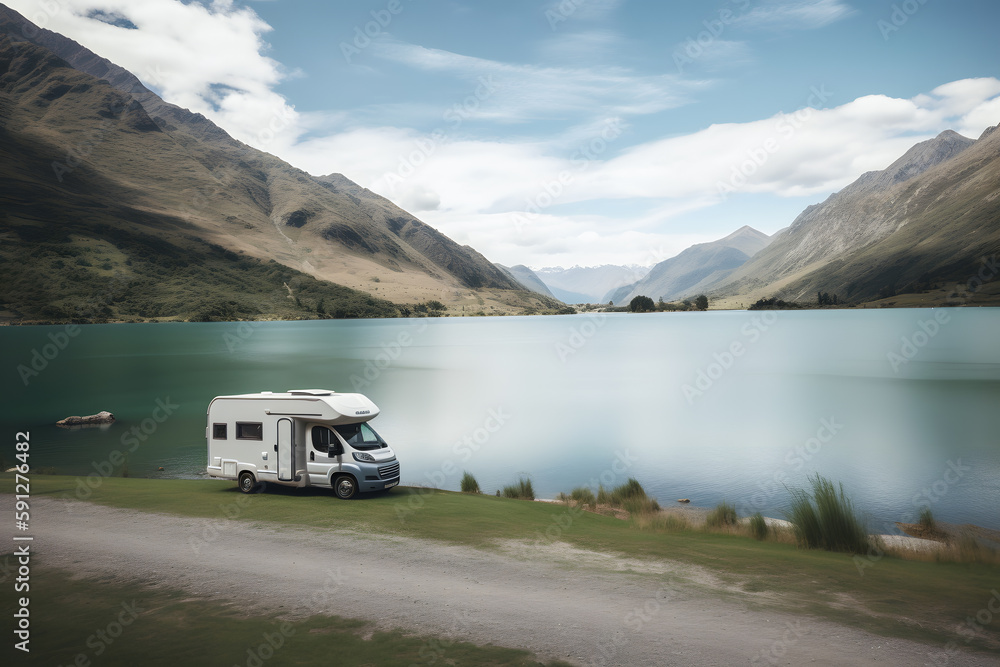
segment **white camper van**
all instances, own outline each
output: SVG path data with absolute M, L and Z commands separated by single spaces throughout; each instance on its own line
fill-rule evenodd
M 389 489 L 400 482 L 400 466 L 393 451 L 367 423 L 379 414 L 379 409 L 371 400 L 361 394 L 343 393 L 320 389 L 310 389 L 215 397 L 209 405 L 206 434 L 208 450 L 208 475 L 237 481 L 241 492 L 251 493 L 263 482 L 300 487 L 310 486 L 331 487 L 339 498 L 348 499 L 359 493 Z

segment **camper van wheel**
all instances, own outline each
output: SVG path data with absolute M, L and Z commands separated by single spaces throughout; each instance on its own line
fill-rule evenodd
M 335 478 L 333 482 L 334 491 L 338 498 L 343 499 L 351 499 L 357 494 L 357 484 L 353 477 L 346 475 L 342 475 Z
M 253 474 L 249 472 L 244 472 L 239 475 L 238 484 L 240 491 L 247 494 L 252 493 L 257 490 L 258 484 Z

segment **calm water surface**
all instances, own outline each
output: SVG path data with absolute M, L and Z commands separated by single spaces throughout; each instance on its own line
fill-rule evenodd
M 372 425 L 395 447 L 402 464 L 403 483 L 457 489 L 463 470 L 473 472 L 487 493 L 526 474 L 541 498 L 599 481 L 610 487 L 633 475 L 664 504 L 683 497 L 706 507 L 727 498 L 744 513 L 757 510 L 779 518 L 788 501 L 787 487 L 802 486 L 813 472 L 841 482 L 877 528 L 913 518 L 920 507 L 928 504 L 938 519 L 1000 528 L 1000 309 L 770 312 L 729 312 L 555 317 L 84 326 L 26 385 L 17 366 L 30 366 L 34 350 L 51 355 L 57 348 L 44 349 L 65 327 L 3 327 L 0 331 L 4 360 L 3 423 L 6 433 L 31 429 L 31 464 L 81 476 L 103 467 L 112 451 L 135 447 L 128 461 L 130 476 L 201 477 L 205 466 L 205 411 L 214 395 L 298 388 L 328 388 L 366 393 L 383 411 Z M 107 429 L 66 430 L 52 425 L 58 418 L 111 410 L 119 420 Z M 4 465 L 12 465 L 13 448 L 3 449 Z

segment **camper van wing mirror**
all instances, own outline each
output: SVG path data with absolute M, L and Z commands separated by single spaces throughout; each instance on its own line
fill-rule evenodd
M 329 450 L 329 457 L 333 457 L 343 455 L 344 451 L 343 446 L 338 442 L 334 443 L 331 443 Z

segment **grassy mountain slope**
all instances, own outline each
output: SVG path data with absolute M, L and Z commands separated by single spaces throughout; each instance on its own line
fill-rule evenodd
M 277 263 L 234 252 L 203 238 L 200 229 L 183 219 L 158 210 L 148 192 L 124 179 L 109 179 L 81 157 L 102 149 L 138 168 L 151 168 L 155 153 L 177 159 L 177 147 L 151 121 L 139 105 L 106 84 L 70 68 L 50 52 L 32 45 L 11 46 L 0 42 L 0 296 L 8 318 L 26 321 L 90 321 L 171 318 L 208 320 L 266 316 L 288 318 L 336 315 L 343 317 L 396 316 L 397 308 L 390 303 L 313 277 Z M 97 129 L 86 133 L 58 131 L 80 118 L 89 119 Z M 135 142 L 151 148 L 129 155 Z
M 775 242 L 733 273 L 718 295 L 750 301 L 763 296 L 778 296 L 787 300 L 814 301 L 817 290 L 836 294 L 853 303 L 930 290 L 936 286 L 965 284 L 981 269 L 983 260 L 1000 252 L 1000 133 L 991 128 L 975 143 L 951 131 L 915 146 L 886 170 L 867 174 L 820 205 L 808 207 Z M 951 287 L 925 301 L 945 303 Z M 975 302 L 974 294 L 965 301 Z
M 34 206 L 33 224 L 72 219 L 77 233 L 87 226 L 89 237 L 97 237 L 95 225 L 110 225 L 175 244 L 200 242 L 267 264 L 272 260 L 299 273 L 405 304 L 435 299 L 450 305 L 491 305 L 504 312 L 546 309 L 560 305 L 532 294 L 472 249 L 459 245 L 396 206 L 342 177 L 315 178 L 268 154 L 238 142 L 202 116 L 164 102 L 128 72 L 56 33 L 22 29 L 30 23 L 0 4 L 3 67 L 0 100 L 5 157 L 0 179 L 13 198 L 0 201 L 7 225 L 15 225 L 18 214 Z M 30 43 L 22 35 L 34 35 Z

